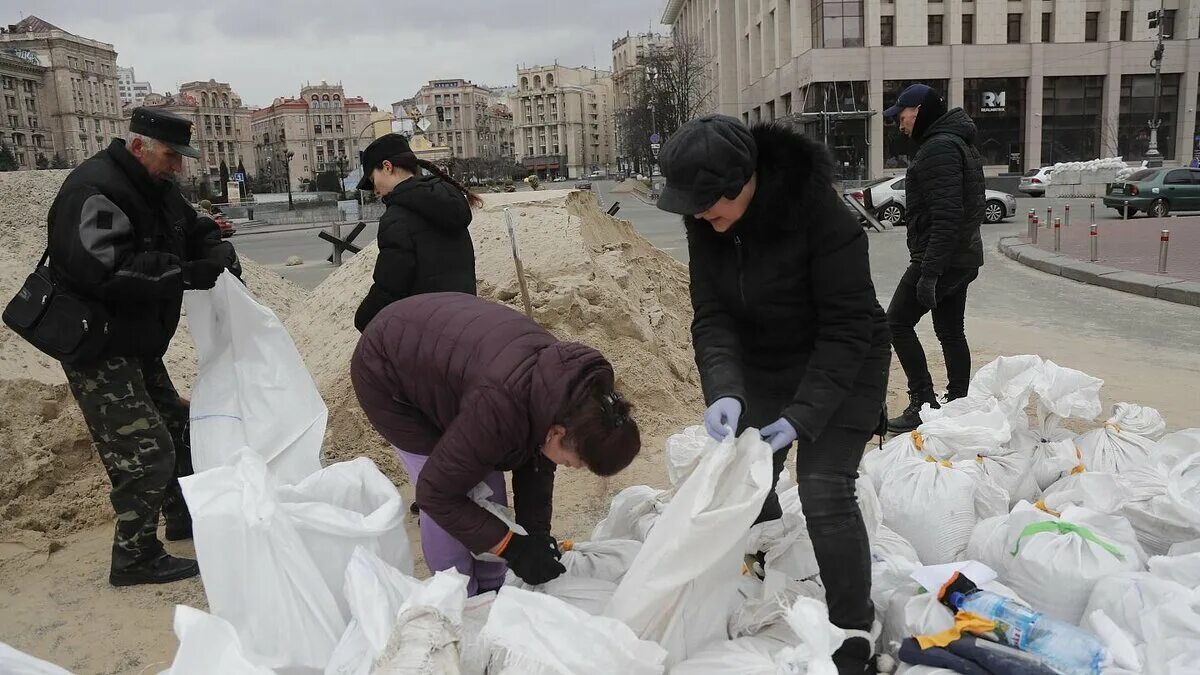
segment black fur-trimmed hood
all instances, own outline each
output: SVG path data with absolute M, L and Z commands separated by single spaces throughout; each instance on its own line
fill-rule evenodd
M 834 177 L 832 158 L 824 145 L 804 135 L 785 123 L 775 122 L 755 125 L 751 129 L 757 148 L 756 178 L 758 182 L 755 195 L 745 215 L 727 234 L 739 232 L 746 223 L 780 229 L 801 227 L 803 213 L 811 217 L 828 208 L 831 198 L 836 199 L 836 194 L 832 186 Z M 687 227 L 715 233 L 706 222 L 691 216 L 684 216 Z

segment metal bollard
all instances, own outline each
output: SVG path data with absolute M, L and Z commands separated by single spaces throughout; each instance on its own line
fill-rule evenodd
M 333 247 L 333 251 L 332 256 L 334 265 L 339 267 L 342 263 L 342 250 L 336 243 Z M 340 222 L 335 222 L 332 224 L 333 236 L 340 241 L 342 239 Z
M 1053 232 L 1054 236 L 1053 241 L 1053 250 L 1058 253 L 1061 249 L 1061 234 L 1062 218 L 1056 218 L 1053 223 Z
M 1034 231 L 1035 227 L 1034 223 L 1035 217 L 1035 212 L 1033 209 L 1029 209 L 1027 216 L 1027 238 L 1032 241 L 1034 238 Z
M 1164 275 L 1167 271 L 1167 263 L 1169 242 L 1170 230 L 1166 229 L 1162 229 L 1160 235 L 1160 242 L 1159 261 L 1158 272 Z
M 1089 249 L 1090 253 L 1089 258 L 1093 263 L 1098 261 L 1098 227 L 1095 223 L 1090 226 L 1089 239 Z
M 1093 201 L 1090 205 L 1090 222 L 1095 224 L 1095 202 Z
M 1070 224 L 1070 204 L 1064 206 L 1064 210 L 1063 225 L 1069 228 Z
M 1052 205 L 1047 207 L 1046 219 L 1045 223 L 1048 228 L 1052 226 L 1053 222 L 1053 209 Z
M 1040 227 L 1037 215 L 1033 216 L 1033 226 L 1031 239 L 1031 243 L 1036 245 L 1038 242 L 1038 235 Z
M 1123 216 L 1124 221 L 1129 219 L 1129 201 L 1125 199 L 1123 209 L 1124 209 Z

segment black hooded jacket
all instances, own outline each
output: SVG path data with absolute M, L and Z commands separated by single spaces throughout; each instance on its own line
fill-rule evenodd
M 980 228 L 984 218 L 985 188 L 981 157 L 975 145 L 976 128 L 970 117 L 959 107 L 929 122 L 927 127 L 918 124 L 920 146 L 906 174 L 907 242 L 912 262 L 920 264 L 924 273 L 939 275 L 952 268 L 977 268 L 983 265 L 983 251 Z
M 685 216 L 690 258 L 694 350 L 707 403 L 729 395 L 743 401 L 742 426 L 762 427 L 783 416 L 793 425 L 802 441 L 813 441 L 828 425 L 870 432 L 877 428 L 884 409 L 890 358 L 890 334 L 871 279 L 867 236 L 833 189 L 832 161 L 823 145 L 781 125 L 760 125 L 751 129 L 758 149 L 756 193 L 743 217 L 726 233 L 716 233 L 708 222 Z
M 473 246 L 468 227 L 472 219 L 471 208 L 462 192 L 436 176 L 418 176 L 402 182 L 382 199 L 388 207 L 380 220 L 378 237 L 379 253 L 373 276 L 374 282 L 355 314 L 355 326 L 361 333 L 379 311 L 391 303 L 416 294 L 438 292 L 477 293 Z

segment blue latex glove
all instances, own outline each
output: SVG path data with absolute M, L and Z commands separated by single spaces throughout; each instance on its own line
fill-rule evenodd
M 737 399 L 730 397 L 724 397 L 715 401 L 704 413 L 704 424 L 709 435 L 715 440 L 722 441 L 730 434 L 736 433 L 740 417 L 742 413 L 742 405 Z
M 793 426 L 785 418 L 781 418 L 760 430 L 761 437 L 771 448 L 772 452 L 778 452 L 788 447 L 797 440 L 797 433 Z
M 938 276 L 929 274 L 922 274 L 916 286 L 916 296 L 921 305 L 931 310 L 937 307 L 937 299 L 936 295 Z

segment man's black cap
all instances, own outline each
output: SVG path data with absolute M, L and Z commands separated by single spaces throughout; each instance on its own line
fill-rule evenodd
M 374 186 L 370 176 L 373 170 L 380 167 L 385 160 L 395 161 L 405 155 L 413 155 L 407 138 L 403 135 L 396 133 L 388 133 L 378 138 L 368 145 L 361 155 L 361 167 L 363 171 L 363 175 L 356 187 L 357 190 L 372 190 Z
M 736 196 L 750 180 L 755 171 L 757 160 L 757 147 L 750 130 L 737 119 L 722 115 L 707 115 L 688 122 L 669 138 L 660 151 L 658 161 L 666 184 L 657 202 L 658 209 L 684 215 L 695 215 L 706 211 L 721 198 Z
M 937 97 L 937 92 L 927 85 L 918 83 L 910 85 L 903 90 L 893 105 L 884 111 L 883 117 L 888 120 L 896 118 L 903 109 L 911 107 L 917 107 L 924 104 L 927 96 L 932 94 Z
M 190 145 L 193 125 L 192 121 L 169 112 L 143 107 L 133 109 L 129 128 L 132 132 L 160 141 L 179 154 L 196 159 L 200 158 L 200 151 Z

